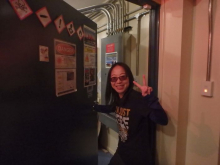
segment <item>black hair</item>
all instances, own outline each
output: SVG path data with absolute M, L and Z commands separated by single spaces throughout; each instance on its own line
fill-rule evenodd
M 111 83 L 111 73 L 114 67 L 119 66 L 121 66 L 125 71 L 126 75 L 129 79 L 129 86 L 125 93 L 125 94 L 131 90 L 132 88 L 133 90 L 133 84 L 134 78 L 132 73 L 128 65 L 124 63 L 120 62 L 116 62 L 118 63 L 113 64 L 108 73 L 107 79 L 106 88 L 105 98 L 106 104 L 110 105 L 117 102 L 118 100 L 119 102 L 119 96 L 117 92 L 112 88 Z

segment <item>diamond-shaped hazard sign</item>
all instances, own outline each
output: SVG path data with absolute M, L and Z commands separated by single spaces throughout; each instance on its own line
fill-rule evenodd
M 75 33 L 75 29 L 73 23 L 73 21 L 72 21 L 66 25 L 68 31 L 70 36 L 71 36 Z
M 42 7 L 44 8 L 39 9 L 36 13 L 37 16 L 40 21 L 45 28 L 51 21 L 52 21 L 46 7 Z
M 57 30 L 60 34 L 64 29 L 65 27 L 65 23 L 62 15 L 60 15 L 54 22 Z

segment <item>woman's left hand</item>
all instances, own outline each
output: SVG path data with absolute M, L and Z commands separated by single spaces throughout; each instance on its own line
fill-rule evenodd
M 149 94 L 153 91 L 152 87 L 146 86 L 145 74 L 144 76 L 143 74 L 143 86 L 134 81 L 133 80 L 134 85 L 135 85 L 141 90 L 142 96 L 145 96 Z

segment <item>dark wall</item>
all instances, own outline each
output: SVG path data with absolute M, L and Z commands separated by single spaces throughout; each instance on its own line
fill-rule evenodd
M 71 38 L 66 29 L 60 34 L 57 31 L 53 22 L 58 16 L 62 14 L 66 24 L 73 21 L 76 30 L 80 26 L 86 25 L 94 29 L 98 28 L 96 24 L 64 2 L 60 0 L 26 0 L 33 12 L 35 12 L 41 8 L 46 6 L 50 14 L 52 21 L 46 28 L 42 26 L 35 13 L 21 21 L 16 14 L 8 1 L 0 0 L 0 20 L 1 24 L 0 29 L 0 165 L 21 165 L 39 165 L 43 164 L 52 165 L 60 164 L 89 165 L 96 165 L 98 161 L 97 154 L 97 114 L 91 111 L 91 103 L 96 100 L 97 86 L 93 86 L 92 98 L 87 96 L 87 88 L 84 88 L 83 47 L 83 40 L 80 40 L 75 33 Z M 76 44 L 77 50 L 77 66 L 76 70 L 77 74 L 77 92 L 58 97 L 56 97 L 55 84 L 54 39 L 59 39 L 68 42 Z M 49 62 L 39 62 L 39 45 L 49 46 Z

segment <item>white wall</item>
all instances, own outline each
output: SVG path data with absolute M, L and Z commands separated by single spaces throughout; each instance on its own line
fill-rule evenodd
M 220 159 L 219 147 L 220 137 L 220 124 L 219 120 L 220 114 L 220 86 L 220 64 L 219 66 L 220 58 L 220 47 L 219 43 L 220 39 L 220 0 L 214 0 L 214 10 L 213 14 L 214 18 L 213 26 L 213 46 L 212 59 L 211 76 L 211 80 L 214 81 L 214 90 L 212 98 L 203 97 L 200 95 L 201 87 L 201 82 L 205 80 L 206 76 L 207 57 L 208 47 L 207 42 L 208 44 L 208 1 L 203 0 L 201 1 L 197 1 L 194 7 L 194 27 L 193 44 L 194 48 L 192 54 L 192 60 L 190 100 L 190 107 L 189 120 L 187 132 L 187 137 L 186 164 L 194 164 L 207 165 L 205 164 L 219 165 L 220 163 L 219 159 Z
M 162 104 L 168 113 L 170 120 L 168 126 L 159 128 L 157 143 L 158 155 L 158 164 L 163 165 L 220 165 L 219 147 L 220 134 L 220 125 L 219 121 L 220 111 L 220 91 L 219 87 L 220 81 L 219 73 L 220 49 L 219 45 L 220 35 L 220 1 L 214 0 L 214 29 L 212 60 L 211 79 L 214 83 L 214 90 L 212 98 L 201 96 L 202 83 L 206 78 L 207 57 L 208 47 L 208 0 L 198 0 L 194 1 L 190 0 L 162 0 L 161 13 L 160 45 L 159 94 Z

